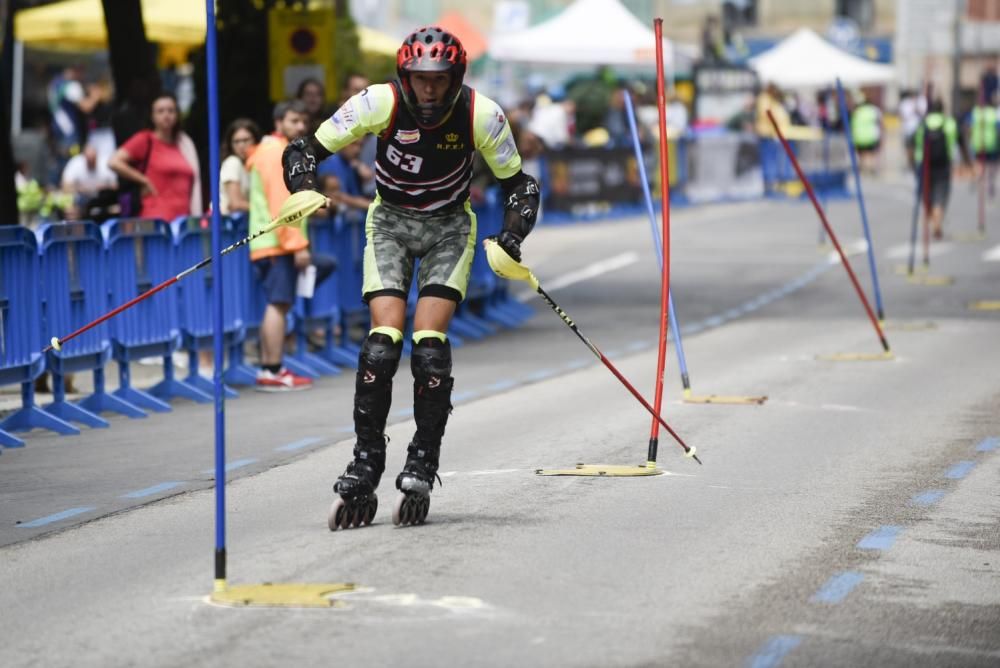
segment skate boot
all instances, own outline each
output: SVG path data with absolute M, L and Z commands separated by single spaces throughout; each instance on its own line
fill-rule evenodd
M 396 487 L 401 492 L 397 498 L 393 508 L 392 518 L 395 525 L 404 525 L 423 524 L 429 512 L 430 496 L 436 478 L 439 483 L 441 478 L 437 475 L 439 452 L 439 448 L 423 449 L 416 437 L 408 447 L 407 461 L 402 472 L 397 476 Z
M 333 487 L 334 492 L 339 495 L 334 501 L 328 514 L 328 526 L 331 531 L 335 531 L 339 528 L 346 529 L 350 527 L 369 526 L 374 518 L 378 507 L 378 498 L 376 492 L 385 464 L 385 446 L 383 441 L 382 447 L 377 447 L 356 445 L 354 451 L 354 460 L 349 463 L 344 473 L 338 478 Z
M 450 398 L 454 380 L 450 377 L 451 367 L 450 344 L 445 340 L 437 338 L 416 338 L 423 331 L 414 334 L 415 343 L 411 357 L 411 366 L 414 378 L 414 417 L 417 429 L 408 449 L 407 460 L 402 472 L 397 477 L 396 486 L 400 493 L 393 507 L 393 521 L 395 525 L 423 524 L 429 511 L 430 494 L 437 476 L 441 443 L 451 409 Z
M 354 405 L 354 420 L 357 437 L 353 459 L 334 485 L 334 492 L 339 495 L 334 501 L 328 514 L 328 525 L 331 531 L 371 524 L 377 510 L 378 498 L 375 492 L 384 471 L 387 439 L 384 432 L 391 401 L 392 378 L 397 369 L 402 346 L 401 335 L 395 330 L 396 337 L 374 330 L 363 344 L 359 358 Z

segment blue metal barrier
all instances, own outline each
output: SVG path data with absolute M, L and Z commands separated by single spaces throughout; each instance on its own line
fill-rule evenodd
M 45 359 L 40 351 L 44 346 L 40 308 L 41 297 L 40 268 L 36 238 L 29 229 L 18 226 L 0 226 L 0 385 L 21 383 L 22 408 L 0 422 L 0 445 L 7 447 L 22 447 L 24 442 L 7 432 L 29 430 L 37 427 L 51 430 L 61 434 L 79 434 L 79 429 L 67 422 L 42 410 L 34 402 L 34 380 L 43 373 Z
M 334 324 L 338 309 L 335 281 L 337 273 L 335 269 L 325 280 L 314 285 L 313 296 L 309 298 L 297 297 L 290 314 L 292 321 L 292 328 L 296 338 L 296 348 L 291 357 L 322 375 L 339 375 L 341 371 L 332 360 L 309 350 L 309 334 L 318 329 L 323 329 L 323 347 L 328 347 L 332 349 Z M 310 251 L 312 256 L 325 255 L 332 258 L 332 253 L 328 250 L 332 243 L 330 239 L 334 232 L 334 219 L 314 216 L 309 219 L 307 231 L 310 243 Z
M 141 407 L 162 412 L 171 411 L 170 407 L 162 398 L 180 396 L 211 401 L 211 397 L 175 378 L 172 357 L 181 342 L 177 321 L 177 291 L 168 289 L 140 302 L 109 321 L 112 340 L 112 355 L 119 365 L 120 388 L 111 394 Z M 173 240 L 168 224 L 161 220 L 143 219 L 111 219 L 101 226 L 106 241 L 109 292 L 111 304 L 117 306 L 173 276 Z M 129 363 L 147 357 L 163 357 L 164 380 L 148 392 L 131 387 Z
M 248 245 L 244 245 L 230 253 L 223 261 L 230 264 L 233 272 L 232 277 L 227 273 L 224 278 L 227 295 L 233 294 L 232 300 L 244 329 L 244 339 L 229 346 L 229 365 L 224 374 L 224 381 L 231 385 L 252 385 L 256 384 L 257 370 L 244 361 L 244 342 L 258 340 L 260 320 L 264 309 L 263 292 L 255 280 L 252 266 L 250 262 Z M 249 233 L 248 215 L 241 213 L 230 217 L 233 227 L 233 233 L 239 239 L 245 238 Z M 260 308 L 255 308 L 259 299 Z
M 212 312 L 212 282 L 217 268 L 210 264 L 178 284 L 179 323 L 182 345 L 189 355 L 189 374 L 183 381 L 210 396 L 214 393 L 213 382 L 199 374 L 199 351 L 212 349 L 214 326 Z M 170 224 L 175 244 L 173 272 L 177 274 L 211 255 L 211 232 L 208 217 L 180 217 Z M 224 302 L 223 343 L 229 349 L 242 344 L 246 335 L 239 298 L 241 294 L 238 282 L 242 279 L 236 263 L 241 259 L 227 256 L 220 261 L 223 274 Z M 223 248 L 239 241 L 234 220 L 223 216 L 221 234 Z M 223 387 L 227 398 L 235 398 L 239 394 L 230 388 Z
M 104 243 L 100 228 L 92 222 L 45 224 L 36 233 L 39 242 L 44 310 L 43 340 L 65 335 L 97 319 L 108 311 L 108 301 Z M 50 350 L 47 354 L 46 367 L 52 373 L 54 401 L 44 407 L 46 411 L 69 421 L 76 421 L 94 427 L 108 427 L 109 423 L 98 415 L 102 412 L 113 411 L 135 418 L 147 416 L 140 408 L 107 393 L 104 384 L 104 368 L 110 358 L 111 351 L 108 324 L 101 324 L 77 336 L 60 351 Z M 77 405 L 66 401 L 65 374 L 82 371 L 93 371 L 95 391 Z

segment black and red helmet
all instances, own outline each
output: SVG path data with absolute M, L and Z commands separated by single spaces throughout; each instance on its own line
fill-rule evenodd
M 443 120 L 458 98 L 462 85 L 468 62 L 466 51 L 457 37 L 439 27 L 429 26 L 418 29 L 405 38 L 397 53 L 397 74 L 404 93 L 404 101 L 421 124 L 430 127 L 437 125 Z M 443 103 L 437 104 L 419 104 L 410 82 L 409 75 L 414 72 L 448 72 L 451 76 L 451 81 Z

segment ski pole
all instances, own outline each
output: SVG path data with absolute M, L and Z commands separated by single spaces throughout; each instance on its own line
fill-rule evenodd
M 282 225 L 294 223 L 307 217 L 326 204 L 326 198 L 316 191 L 309 190 L 298 192 L 288 197 L 283 204 L 277 217 L 265 228 L 234 243 L 220 252 L 221 257 Z M 51 350 L 61 350 L 63 344 L 179 281 L 188 275 L 212 263 L 212 256 L 208 256 L 201 261 L 121 305 L 64 337 L 52 337 L 50 344 L 42 350 L 43 354 Z
M 641 404 L 670 434 L 682 448 L 687 456 L 702 464 L 701 460 L 697 457 L 695 448 L 687 445 L 621 373 L 589 339 L 585 337 L 574 322 L 554 301 L 542 288 L 534 274 L 524 265 L 511 258 L 493 239 L 487 238 L 483 243 L 491 269 L 500 277 L 528 282 L 561 319 Z

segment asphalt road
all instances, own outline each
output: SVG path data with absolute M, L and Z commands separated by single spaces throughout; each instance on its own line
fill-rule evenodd
M 455 350 L 456 399 L 427 525 L 398 529 L 389 520 L 393 480 L 412 432 L 405 364 L 397 377 L 389 460 L 377 522 L 369 528 L 330 533 L 325 520 L 333 482 L 350 456 L 350 374 L 324 379 L 311 392 L 278 396 L 248 392 L 226 404 L 228 440 L 227 539 L 230 584 L 355 582 L 355 591 L 334 596 L 337 606 L 320 609 L 229 608 L 211 604 L 214 526 L 212 408 L 178 401 L 173 412 L 139 420 L 111 417 L 113 427 L 67 438 L 31 432 L 24 449 L 3 451 L 0 464 L 0 666 L 446 665 L 451 666 L 997 666 L 1000 659 L 1000 312 L 971 312 L 968 302 L 1000 298 L 999 205 L 988 210 L 991 238 L 968 243 L 959 238 L 975 229 L 975 201 L 964 183 L 955 188 L 946 241 L 935 244 L 930 273 L 955 279 L 947 286 L 914 285 L 893 271 L 905 258 L 911 195 L 899 184 L 866 185 L 893 360 L 829 362 L 816 355 L 880 352 L 878 340 L 841 266 L 816 244 L 817 218 L 806 203 L 758 202 L 673 211 L 672 283 L 695 395 L 768 395 L 764 406 L 683 404 L 672 342 L 663 413 L 706 463 L 699 467 L 666 438 L 660 440 L 661 476 L 638 478 L 542 477 L 535 469 L 587 463 L 639 464 L 644 461 L 651 419 L 546 306 L 525 294 L 538 313 L 522 327 Z M 539 228 L 526 245 L 525 258 L 562 308 L 644 394 L 653 395 L 660 281 L 646 219 L 628 219 Z M 871 284 L 856 205 L 831 202 L 830 217 L 867 292 Z

